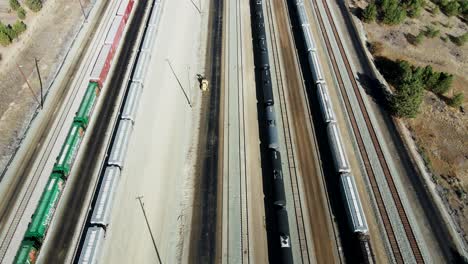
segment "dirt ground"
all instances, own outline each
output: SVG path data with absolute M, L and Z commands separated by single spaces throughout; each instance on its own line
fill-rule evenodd
M 38 59 L 45 93 L 52 82 L 83 20 L 82 14 L 78 1 L 56 0 L 49 0 L 44 3 L 43 9 L 35 14 L 29 10 L 25 22 L 29 28 L 20 37 L 7 47 L 0 47 L 0 141 L 0 175 L 2 174 L 9 161 L 16 150 L 38 108 L 40 89 L 38 77 L 35 67 L 34 58 Z M 8 9 L 4 8 L 6 0 L 0 0 L 0 18 L 11 17 L 11 13 L 7 13 Z M 27 78 L 32 90 L 29 89 L 17 66 L 21 68 Z M 85 7 L 89 6 L 89 0 L 82 0 Z
M 465 100 L 461 109 L 455 109 L 447 106 L 445 102 L 446 98 L 439 97 L 429 92 L 426 93 L 421 109 L 421 113 L 416 118 L 405 121 L 420 149 L 423 157 L 433 173 L 433 180 L 439 185 L 439 192 L 443 199 L 449 207 L 449 211 L 456 221 L 464 234 L 465 244 L 468 240 L 468 132 L 468 118 L 466 112 L 467 108 L 468 88 L 466 84 L 468 80 L 468 44 L 460 47 L 451 42 L 450 37 L 458 36 L 468 31 L 468 25 L 455 16 L 450 18 L 441 13 L 434 15 L 429 12 L 434 3 L 426 1 L 427 5 L 419 18 L 413 19 L 408 18 L 400 25 L 390 27 L 376 23 L 364 24 L 370 42 L 379 42 L 383 44 L 383 50 L 378 54 L 394 60 L 405 59 L 415 65 L 422 66 L 431 65 L 435 70 L 448 72 L 455 75 L 453 88 L 445 95 L 449 98 L 458 92 L 464 92 Z M 432 38 L 426 38 L 417 46 L 412 44 L 412 39 L 429 24 L 441 31 L 438 37 Z M 356 6 L 364 8 L 369 1 L 359 0 L 351 2 Z

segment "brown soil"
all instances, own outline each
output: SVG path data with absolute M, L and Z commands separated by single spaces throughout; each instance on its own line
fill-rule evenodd
M 448 98 L 444 97 L 438 97 L 430 92 L 426 93 L 420 114 L 416 118 L 405 121 L 420 149 L 422 154 L 433 174 L 433 178 L 439 187 L 439 192 L 447 204 L 452 215 L 465 235 L 465 242 L 468 241 L 468 136 L 468 118 L 465 112 L 467 106 L 468 90 L 468 45 L 460 47 L 451 42 L 450 37 L 458 36 L 468 31 L 468 25 L 455 16 L 450 18 L 441 13 L 434 15 L 428 12 L 434 4 L 426 0 L 427 5 L 418 19 L 407 19 L 400 25 L 391 27 L 375 23 L 369 24 L 364 24 L 369 42 L 381 42 L 383 47 L 379 55 L 387 57 L 393 60 L 404 59 L 415 65 L 422 66 L 431 65 L 435 70 L 448 72 L 456 76 L 451 90 L 447 94 Z M 418 45 L 411 44 L 414 37 L 429 24 L 440 30 L 440 36 L 433 38 L 426 38 Z M 455 109 L 447 106 L 446 100 L 458 92 L 463 92 L 466 100 L 460 109 Z M 353 4 L 362 8 L 366 6 L 369 1 L 357 0 Z
M 39 83 L 34 61 L 35 56 L 39 61 L 39 66 L 44 86 L 44 92 L 46 92 L 59 68 L 83 20 L 81 10 L 78 1 L 56 0 L 49 0 L 44 3 L 43 9 L 37 14 L 29 11 L 25 22 L 29 28 L 20 37 L 7 47 L 0 47 L 0 54 L 2 58 L 0 62 L 0 136 L 0 174 L 1 174 L 23 138 L 29 124 L 39 105 Z M 29 89 L 17 66 L 19 64 L 33 90 Z M 13 15 L 4 8 L 0 8 L 0 18 Z M 85 6 L 89 6 L 89 0 L 82 1 Z M 0 0 L 3 7 L 6 0 Z

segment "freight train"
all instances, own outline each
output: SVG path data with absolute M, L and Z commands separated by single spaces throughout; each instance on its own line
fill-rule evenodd
M 107 229 L 111 221 L 111 215 L 114 197 L 122 172 L 131 134 L 135 123 L 140 99 L 144 86 L 143 82 L 151 56 L 151 52 L 154 44 L 157 31 L 157 25 L 162 7 L 161 0 L 155 0 L 153 4 L 149 19 L 146 27 L 143 42 L 138 51 L 138 56 L 131 79 L 118 122 L 118 127 L 114 135 L 113 142 L 108 153 L 107 161 L 103 169 L 104 175 L 100 185 L 95 194 L 97 197 L 91 209 L 89 219 L 83 232 L 84 237 L 84 241 L 80 249 L 75 263 L 98 263 L 101 253 Z
M 134 0 L 119 0 L 119 6 L 115 14 L 111 26 L 106 34 L 106 38 L 94 63 L 87 88 L 72 123 L 64 143 L 54 165 L 50 176 L 26 231 L 22 242 L 14 260 L 15 264 L 35 263 L 40 249 L 45 238 L 50 224 L 75 160 L 83 138 L 86 131 L 100 92 L 106 80 L 116 51 L 121 41 L 122 34 L 127 23 L 128 18 L 133 8 Z
M 279 263 L 293 263 L 288 218 L 288 214 L 286 208 L 286 202 L 281 157 L 278 140 L 278 132 L 276 124 L 276 118 L 270 70 L 270 66 L 266 36 L 263 7 L 263 0 L 251 0 L 250 4 L 251 8 L 253 41 L 254 51 L 254 60 L 256 75 L 256 82 L 259 89 L 262 93 L 259 97 L 262 101 L 263 114 L 264 118 L 264 130 L 266 134 L 266 153 L 269 160 L 270 167 L 268 171 L 267 182 L 271 183 L 273 190 L 268 200 L 272 201 L 272 207 L 274 211 L 272 215 L 275 221 L 275 228 L 274 236 L 277 240 L 274 245 L 275 249 L 279 249 Z
M 324 123 L 326 124 L 327 134 L 335 171 L 339 176 L 339 183 L 341 195 L 347 214 L 349 228 L 353 232 L 360 243 L 362 252 L 364 252 L 364 259 L 373 261 L 374 257 L 369 242 L 368 227 L 353 175 L 347 158 L 330 97 L 327 86 L 319 61 L 318 52 L 313 39 L 303 0 L 295 0 L 295 5 L 307 55 L 307 60 L 309 64 L 317 95 Z

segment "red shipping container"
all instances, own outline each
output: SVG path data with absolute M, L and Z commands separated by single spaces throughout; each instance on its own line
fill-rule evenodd
M 134 4 L 134 0 L 122 0 L 120 3 L 119 7 L 116 14 L 118 15 L 116 16 L 122 16 L 125 22 L 126 23 L 131 12 Z

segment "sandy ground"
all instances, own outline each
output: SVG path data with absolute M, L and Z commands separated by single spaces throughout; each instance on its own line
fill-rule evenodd
M 433 180 L 439 185 L 439 193 L 449 208 L 450 212 L 464 233 L 465 244 L 468 240 L 468 199 L 467 195 L 468 185 L 468 137 L 467 133 L 468 119 L 467 115 L 462 111 L 448 107 L 444 101 L 446 98 L 440 98 L 431 93 L 426 93 L 421 109 L 421 114 L 416 118 L 405 121 L 415 140 L 419 146 L 433 173 Z M 420 19 L 407 19 L 403 24 L 392 27 L 385 26 L 374 23 L 370 24 L 364 24 L 370 42 L 377 41 L 382 43 L 384 48 L 380 54 L 394 60 L 399 59 L 407 60 L 416 65 L 420 66 L 431 65 L 435 70 L 453 73 L 455 77 L 452 90 L 446 94 L 448 98 L 458 92 L 463 92 L 466 98 L 468 94 L 467 78 L 468 74 L 468 44 L 460 47 L 450 41 L 450 36 L 458 36 L 468 31 L 468 25 L 456 17 L 446 17 L 442 12 L 435 16 L 428 11 L 434 4 L 428 3 L 427 7 L 422 11 Z M 411 44 L 411 38 L 415 36 L 429 24 L 440 30 L 440 35 L 432 39 L 426 38 L 417 46 Z M 367 1 L 354 1 L 355 6 L 365 7 Z M 466 108 L 468 102 L 465 98 L 464 107 Z
M 28 15 L 26 22 L 29 29 L 15 42 L 7 47 L 0 47 L 0 53 L 2 57 L 0 64 L 0 135 L 0 174 L 2 172 L 19 145 L 34 114 L 39 104 L 39 82 L 34 63 L 34 56 L 38 59 L 45 92 L 54 79 L 57 72 L 70 46 L 83 18 L 77 1 L 55 0 L 49 0 L 44 6 L 41 12 L 34 15 Z M 33 97 L 18 69 L 16 63 L 21 66 L 33 90 L 35 97 Z M 89 6 L 89 1 L 85 0 L 84 4 Z
M 156 254 L 140 207 L 135 197 L 143 196 L 144 207 L 163 263 L 180 263 L 182 251 L 186 244 L 180 242 L 184 233 L 183 227 L 188 223 L 188 216 L 183 213 L 184 202 L 190 189 L 186 188 L 192 172 L 192 157 L 191 145 L 196 134 L 196 124 L 193 119 L 198 115 L 199 99 L 200 95 L 193 78 L 189 84 L 187 69 L 190 65 L 190 73 L 192 77 L 198 68 L 197 59 L 200 28 L 200 17 L 197 11 L 189 1 L 164 1 L 164 8 L 159 27 L 159 31 L 153 51 L 140 104 L 139 114 L 136 121 L 130 144 L 126 166 L 123 171 L 117 195 L 111 223 L 107 236 L 101 263 L 139 263 L 156 262 Z M 175 72 L 192 100 L 194 107 L 189 107 L 176 79 L 168 66 L 166 59 L 170 60 Z

